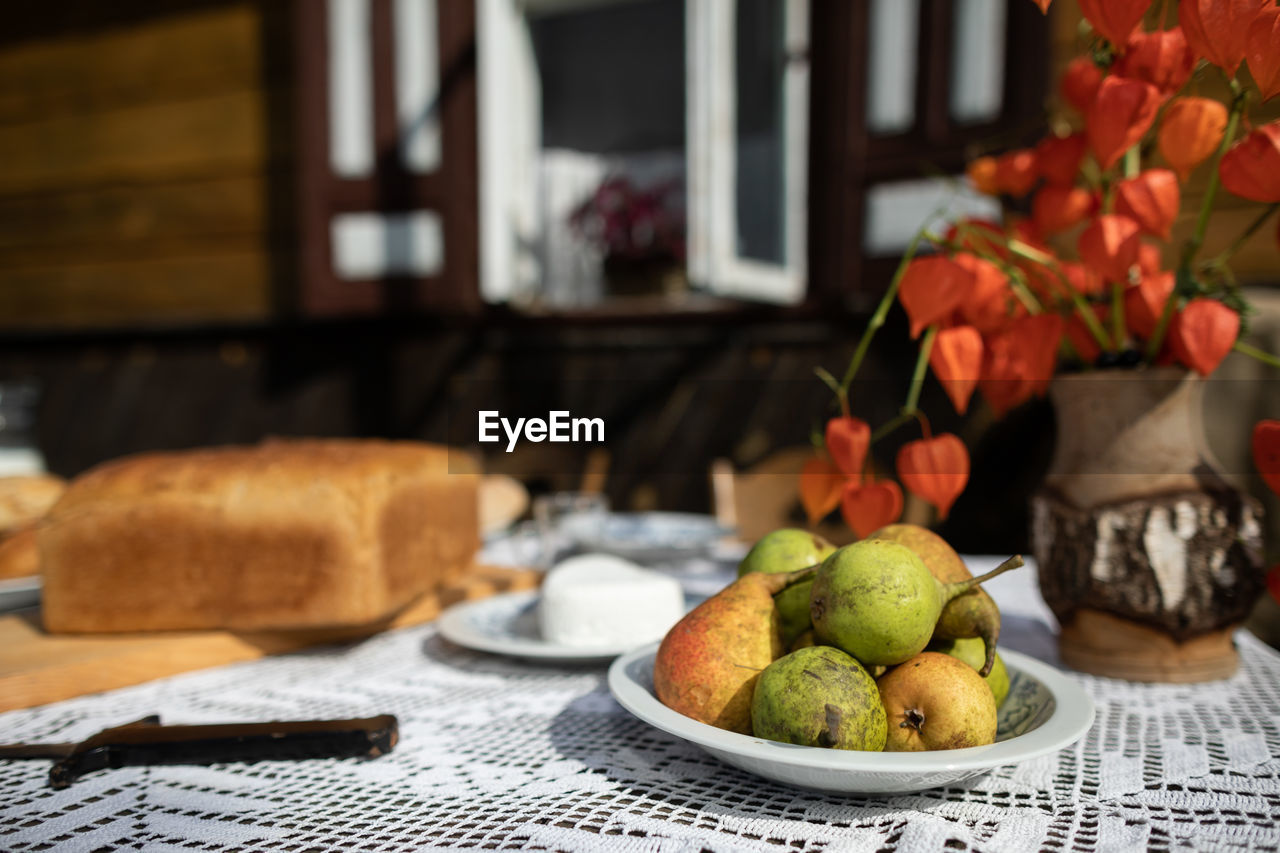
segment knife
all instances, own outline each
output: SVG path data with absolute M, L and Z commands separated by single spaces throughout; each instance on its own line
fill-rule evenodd
M 386 714 L 368 718 L 203 725 L 161 725 L 159 716 L 153 715 L 102 731 L 78 743 L 20 744 L 0 745 L 0 759 L 55 759 L 48 778 L 53 789 L 65 788 L 83 774 L 101 769 L 137 766 L 358 757 L 374 758 L 391 751 L 398 741 L 398 722 L 396 716 Z

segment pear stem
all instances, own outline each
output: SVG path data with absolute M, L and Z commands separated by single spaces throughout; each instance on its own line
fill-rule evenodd
M 958 596 L 967 592 L 983 583 L 996 577 L 1006 572 L 1024 566 L 1024 561 L 1020 555 L 1014 555 L 1006 560 L 994 569 L 980 576 L 942 585 L 942 596 L 944 605 Z
M 813 578 L 821 564 L 816 564 L 788 573 L 780 573 L 763 575 L 763 580 L 761 581 L 770 595 L 775 596 L 789 587 Z
M 994 665 L 995 657 L 997 649 L 994 639 L 984 638 L 984 652 L 985 656 L 983 666 L 978 670 L 979 675 L 985 678 L 989 675 Z

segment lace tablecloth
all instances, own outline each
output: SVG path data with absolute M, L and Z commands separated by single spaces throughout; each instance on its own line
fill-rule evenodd
M 610 697 L 601 665 L 571 667 L 527 664 L 451 646 L 429 625 L 382 635 L 363 643 L 218 668 L 0 716 L 2 741 L 67 741 L 157 711 L 169 723 L 397 715 L 402 729 L 400 746 L 383 758 L 112 770 L 91 774 L 64 791 L 48 788 L 46 761 L 0 761 L 0 850 L 291 851 L 403 851 L 447 848 L 661 851 L 734 850 L 967 851 L 1280 850 L 1280 655 L 1245 633 L 1238 635 L 1242 670 L 1228 681 L 1192 686 L 1149 686 L 1075 675 L 1097 703 L 1097 722 L 1081 742 L 1057 754 L 999 769 L 966 785 L 903 796 L 843 797 L 778 786 L 727 766 L 624 712 Z M 989 587 L 1005 614 L 1004 645 L 1056 663 L 1051 619 L 1034 588 L 1033 570 L 1002 576 Z M 687 585 L 706 592 L 728 577 L 707 563 L 680 566 Z

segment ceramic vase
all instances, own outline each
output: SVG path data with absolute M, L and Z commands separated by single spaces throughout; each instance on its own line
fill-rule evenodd
M 1195 682 L 1229 677 L 1239 665 L 1231 635 L 1250 611 L 1264 587 L 1261 503 L 1229 483 L 1206 443 L 1203 421 L 1203 379 L 1178 367 L 1096 371 L 1057 376 L 1049 389 L 1057 428 L 1054 456 L 1043 487 L 1033 498 L 1031 537 L 1043 596 L 1060 622 L 1059 646 L 1063 662 L 1077 670 L 1140 681 Z

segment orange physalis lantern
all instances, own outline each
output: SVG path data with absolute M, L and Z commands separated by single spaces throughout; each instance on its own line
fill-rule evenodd
M 1000 155 L 996 159 L 995 182 L 1000 191 L 1016 198 L 1026 195 L 1034 185 L 1038 177 L 1035 152 L 1029 149 L 1020 149 Z
M 1060 85 L 1062 96 L 1078 113 L 1087 114 L 1095 99 L 1104 75 L 1101 69 L 1088 57 L 1076 57 L 1069 62 L 1063 73 Z
M 1077 248 L 1080 259 L 1099 274 L 1108 282 L 1128 282 L 1130 268 L 1136 263 L 1140 244 L 1140 226 L 1132 218 L 1113 214 L 1105 214 L 1097 217 L 1081 234 L 1077 242 Z
M 1021 242 L 1047 254 L 1052 254 L 1052 251 L 1032 219 L 1024 217 L 1020 218 L 1010 217 L 1012 221 L 1012 236 Z
M 885 526 L 896 522 L 901 516 L 903 505 L 903 494 L 897 483 L 890 479 L 863 484 L 849 483 L 843 489 L 840 505 L 843 519 L 859 538 L 864 538 Z
M 846 477 L 834 464 L 822 458 L 815 457 L 806 461 L 801 471 L 799 485 L 800 499 L 810 525 L 815 525 L 839 505 Z
M 1162 100 L 1159 91 L 1149 83 L 1121 77 L 1109 76 L 1102 81 L 1095 99 L 1087 114 L 1087 131 L 1090 147 L 1102 168 L 1110 168 L 1130 148 L 1138 142 L 1154 122 Z
M 980 375 L 983 357 L 983 343 L 981 334 L 973 326 L 956 326 L 938 331 L 929 358 L 930 366 L 959 414 L 964 414 Z
M 1068 280 L 1072 288 L 1085 296 L 1100 295 L 1105 289 L 1105 283 L 1099 274 L 1083 263 L 1065 261 L 1060 263 L 1061 270 Z
M 1203 376 L 1209 376 L 1232 349 L 1239 333 L 1240 318 L 1238 313 L 1221 302 L 1202 296 L 1189 301 L 1171 323 L 1169 339 L 1172 352 L 1179 361 Z
M 913 338 L 917 337 L 926 327 L 949 317 L 969 294 L 973 284 L 973 273 L 948 258 L 940 255 L 913 259 L 904 274 L 900 283 L 898 297 L 907 313 L 910 320 L 910 333 Z
M 1280 7 L 1268 5 L 1255 18 L 1247 31 L 1246 44 L 1246 58 L 1250 70 L 1264 102 L 1280 93 Z
M 1220 68 L 1230 77 L 1234 76 L 1245 55 L 1248 30 L 1268 0 L 1181 0 L 1178 4 L 1178 18 L 1188 43 L 1194 52 Z
M 848 477 L 857 478 L 861 476 L 870 443 L 870 428 L 866 421 L 851 417 L 837 417 L 829 420 L 826 425 L 825 432 L 826 447 L 837 469 Z
M 1154 333 L 1165 306 L 1174 293 L 1175 277 L 1172 272 L 1159 272 L 1143 275 L 1138 283 L 1126 289 L 1124 296 L 1125 321 L 1130 331 L 1136 336 L 1145 340 L 1150 339 Z
M 1134 177 L 1116 183 L 1115 213 L 1134 219 L 1145 233 L 1167 240 L 1170 236 L 1171 227 L 1178 214 L 1180 206 L 1180 191 L 1177 177 L 1172 171 L 1165 169 L 1149 169 Z
M 976 158 L 968 163 L 965 173 L 977 192 L 988 195 L 999 195 L 1000 189 L 997 177 L 998 173 L 996 157 L 986 156 Z
M 1164 158 L 1178 173 L 1184 181 L 1191 171 L 1213 153 L 1221 143 L 1228 121 L 1228 110 L 1222 103 L 1212 99 L 1197 97 L 1182 97 L 1171 102 L 1165 110 L 1157 136 L 1159 151 Z
M 1168 97 L 1177 92 L 1189 79 L 1197 58 L 1188 45 L 1181 28 L 1175 27 L 1169 30 L 1135 33 L 1129 38 L 1125 53 L 1116 60 L 1111 71 L 1121 76 L 1144 81 L 1155 86 L 1163 96 Z
M 967 484 L 970 467 L 969 455 L 962 441 L 953 434 L 941 434 L 934 437 L 908 442 L 900 448 L 897 458 L 898 476 L 907 489 L 937 507 L 940 517 L 945 519 L 950 509 Z
M 970 271 L 974 277 L 970 295 L 959 305 L 958 314 L 963 322 L 977 328 L 980 333 L 987 333 L 1003 327 L 1011 317 L 1010 303 L 1011 295 L 1008 277 L 999 267 L 983 258 L 967 253 L 958 253 L 952 257 L 954 262 Z
M 1064 137 L 1048 136 L 1036 146 L 1036 159 L 1040 173 L 1049 184 L 1070 185 L 1075 182 L 1087 147 L 1086 137 L 1079 132 Z
M 1268 487 L 1280 496 L 1280 420 L 1269 419 L 1261 421 L 1255 425 L 1252 435 L 1252 454 L 1255 465 Z
M 979 388 L 998 417 L 1011 408 L 1046 388 L 1053 375 L 1058 348 L 1063 332 L 1063 318 L 1057 314 L 1037 314 L 1024 316 L 1011 321 L 1006 329 L 987 338 L 982 371 Z
M 1141 20 L 1152 0 L 1080 0 L 1079 5 L 1084 16 L 1097 32 L 1122 51 L 1130 35 Z
M 1219 174 L 1223 187 L 1238 196 L 1254 201 L 1268 203 L 1280 202 L 1280 120 L 1260 127 L 1225 152 L 1219 164 Z
M 1018 347 L 1022 348 L 1025 354 L 1023 361 L 1024 379 L 1029 383 L 1032 395 L 1042 394 L 1047 390 L 1055 372 L 1059 346 L 1064 333 L 1064 318 L 1057 314 L 1039 314 L 1026 316 L 1019 323 L 1014 338 Z
M 1038 190 L 1032 201 L 1032 218 L 1039 231 L 1046 234 L 1052 234 L 1065 230 L 1086 219 L 1095 211 L 1095 195 L 1085 188 L 1052 184 L 1047 184 Z
M 1047 14 L 1048 9 L 1052 0 L 1032 0 L 1039 8 L 1042 14 Z

